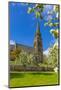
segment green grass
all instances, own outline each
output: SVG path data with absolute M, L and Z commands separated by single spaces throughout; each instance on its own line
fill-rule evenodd
M 54 83 L 54 85 L 57 84 L 58 84 L 58 74 L 53 72 L 13 72 L 15 73 L 10 73 L 10 87 L 18 87 L 29 86 L 42 85 L 53 85 Z

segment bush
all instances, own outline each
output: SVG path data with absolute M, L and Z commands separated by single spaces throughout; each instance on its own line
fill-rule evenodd
M 54 66 L 54 67 L 58 66 L 58 45 L 56 43 L 52 46 L 54 47 L 51 47 L 49 51 L 48 64 Z
M 10 71 L 54 71 L 54 69 L 53 68 L 49 66 L 50 67 L 43 66 L 39 67 L 35 66 L 29 66 L 25 67 L 22 65 L 10 65 Z

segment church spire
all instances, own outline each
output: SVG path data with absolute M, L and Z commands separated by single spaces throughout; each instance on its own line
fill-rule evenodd
M 40 35 L 40 26 L 39 22 L 37 22 L 36 33 L 36 35 Z
M 36 56 L 35 57 L 37 58 L 37 62 L 42 62 L 43 60 L 43 51 L 42 40 L 40 30 L 40 25 L 38 21 L 37 23 L 37 27 L 35 36 L 34 41 L 34 52 Z

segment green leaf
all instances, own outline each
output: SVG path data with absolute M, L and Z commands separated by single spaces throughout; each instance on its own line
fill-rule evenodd
M 55 26 L 55 27 L 59 25 L 59 23 L 54 23 L 53 26 Z
M 55 12 L 58 12 L 59 11 L 59 7 L 60 6 L 56 5 L 54 7 Z
M 43 8 L 43 5 L 42 4 L 38 4 L 36 8 Z
M 58 36 L 58 30 L 50 30 L 50 32 L 57 40 Z
M 35 11 L 34 10 L 34 9 L 30 7 L 29 6 L 27 13 L 29 13 L 29 14 Z
M 49 26 L 52 27 L 53 25 L 53 23 L 49 23 Z
M 44 24 L 44 26 L 46 26 L 50 24 L 51 22 L 51 18 L 49 21 Z
M 36 18 L 39 18 L 40 16 L 40 12 L 35 12 Z

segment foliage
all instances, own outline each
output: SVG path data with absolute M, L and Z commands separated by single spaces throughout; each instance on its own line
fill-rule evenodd
M 10 51 L 10 60 L 13 61 L 16 59 L 16 54 L 14 50 L 12 51 Z
M 34 8 L 33 10 L 30 6 L 28 9 L 28 13 L 30 14 L 30 13 L 34 12 Z
M 28 62 L 27 61 L 27 53 L 23 51 L 20 53 L 20 61 L 23 66 L 26 66 Z
M 55 14 L 55 17 L 49 18 L 49 19 L 45 24 L 45 25 L 49 25 L 51 27 L 57 27 L 59 24 L 57 20 L 60 18 L 58 18 L 59 14 L 59 6 L 57 5 L 53 5 L 53 9 L 48 11 L 47 12 L 47 18 L 50 16 L 54 16 Z M 47 5 L 40 4 L 36 4 L 32 7 L 28 7 L 28 12 L 27 10 L 28 14 L 34 13 L 36 18 L 43 19 L 44 19 L 44 17 L 42 13 L 45 12 L 45 9 Z M 49 8 L 49 7 L 48 6 L 48 8 Z M 55 21 L 55 22 L 54 23 L 54 21 Z M 57 21 L 57 22 L 56 23 L 56 21 Z
M 35 58 L 34 54 L 29 53 L 22 51 L 21 52 L 19 56 L 19 61 L 18 59 L 16 63 L 19 63 L 20 65 L 27 66 L 39 66 Z
M 15 54 L 16 52 L 16 57 L 19 58 L 19 54 L 21 53 L 21 49 L 18 47 L 16 47 Z
M 59 6 L 58 5 L 54 5 L 52 11 L 49 11 L 48 16 L 51 15 L 51 16 L 55 15 L 55 16 L 49 19 L 47 23 L 45 23 L 45 25 L 49 25 L 51 27 L 58 27 L 59 25 Z
M 18 58 L 19 58 L 19 53 L 20 55 L 21 50 L 18 46 L 17 48 L 11 51 L 10 52 L 10 60 L 14 60 L 13 61 Z
M 55 38 L 56 39 L 59 37 L 58 34 L 59 36 L 58 31 L 59 30 L 50 30 L 50 32 Z
M 54 5 L 53 9 L 52 10 L 51 16 L 55 15 L 55 16 L 48 20 L 49 21 L 44 24 L 46 26 L 47 25 L 53 28 L 57 28 L 52 30 L 52 32 L 50 29 L 51 34 L 54 35 L 55 39 L 59 38 L 58 37 L 59 24 L 59 6 L 58 5 Z M 49 12 L 49 14 L 50 14 L 50 13 Z
M 28 54 L 27 58 L 28 60 L 28 65 L 32 65 L 33 63 L 34 58 L 33 60 L 34 55 L 32 54 Z
M 59 26 L 59 6 L 57 5 L 53 5 L 53 9 L 46 12 L 49 13 L 47 15 L 47 19 L 50 15 L 52 18 L 49 18 L 49 20 L 45 22 L 47 23 L 43 24 L 46 26 L 47 25 L 53 28 L 54 26 L 56 29 L 55 28 L 52 34 L 54 34 L 54 36 L 57 40 L 58 37 L 58 34 L 56 30 L 60 29 L 58 28 Z M 44 12 L 46 11 L 44 11 L 47 5 L 40 4 L 36 4 L 32 7 L 30 7 L 29 6 L 28 11 L 29 14 L 34 13 L 36 18 L 43 19 L 44 19 L 44 17 L 42 13 Z
M 48 63 L 48 58 L 44 53 L 43 55 L 43 63 L 47 65 Z
M 55 43 L 53 47 L 50 48 L 49 53 L 48 63 L 53 66 L 56 67 L 58 66 L 58 47 L 56 43 Z
M 40 4 L 36 4 L 32 7 L 29 7 L 27 12 L 30 13 L 28 14 L 34 13 L 35 17 L 38 18 L 43 19 L 42 13 L 44 8 L 44 5 Z

